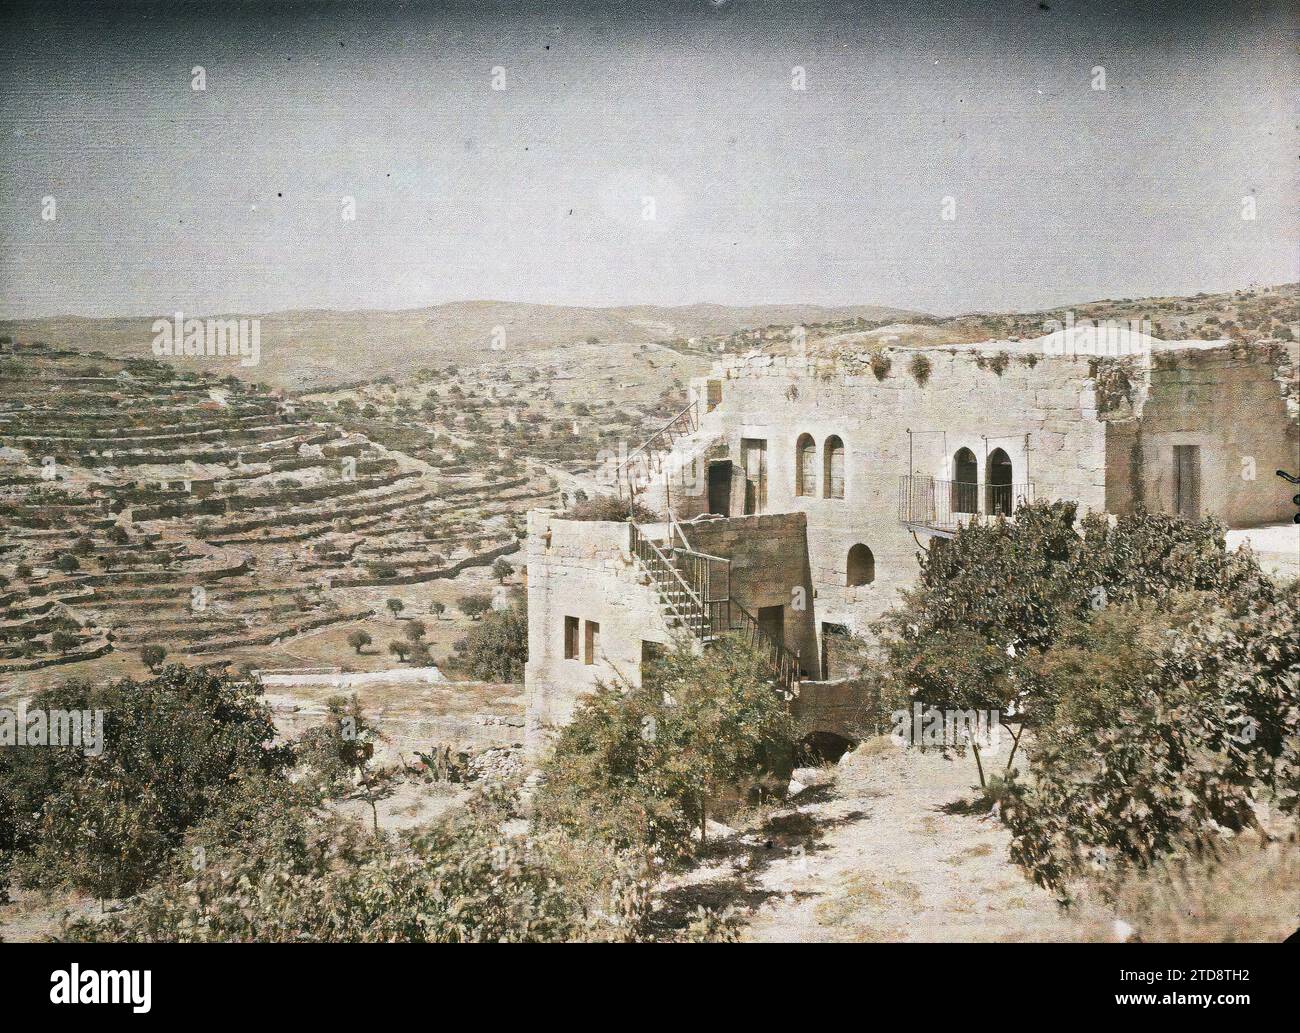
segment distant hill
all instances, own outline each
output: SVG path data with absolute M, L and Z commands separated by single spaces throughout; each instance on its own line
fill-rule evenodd
M 477 363 L 542 348 L 551 348 L 595 338 L 602 342 L 641 342 L 718 334 L 773 325 L 832 322 L 857 318 L 873 320 L 914 318 L 922 314 L 875 305 L 844 306 L 788 305 L 728 306 L 701 303 L 677 307 L 646 305 L 600 308 L 557 306 L 491 301 L 467 301 L 417 309 L 393 311 L 296 310 L 261 314 L 261 363 L 255 367 L 241 367 L 236 360 L 176 360 L 181 368 L 206 369 L 280 387 L 298 388 L 408 373 L 419 367 Z M 64 317 L 0 321 L 0 336 L 122 357 L 151 357 L 152 327 L 155 317 L 109 318 Z M 214 318 L 233 319 L 241 316 L 225 313 Z M 505 348 L 493 349 L 494 336 Z

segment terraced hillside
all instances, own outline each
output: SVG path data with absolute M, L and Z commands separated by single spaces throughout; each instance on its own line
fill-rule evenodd
M 0 676 L 157 645 L 176 658 L 222 653 L 277 643 L 304 632 L 361 619 L 373 611 L 373 600 L 347 589 L 410 584 L 450 577 L 516 550 L 524 513 L 549 488 L 520 464 L 507 476 L 498 464 L 468 464 L 418 458 L 331 419 L 319 406 L 301 405 L 231 379 L 177 372 L 168 364 L 73 352 L 26 349 L 0 358 Z

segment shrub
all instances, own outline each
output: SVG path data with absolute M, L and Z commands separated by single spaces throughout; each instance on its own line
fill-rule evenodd
M 1263 802 L 1295 815 L 1298 799 L 1297 766 L 1300 762 L 1300 710 L 1295 703 L 1295 686 L 1300 683 L 1300 588 L 1293 584 L 1277 598 L 1259 592 L 1161 634 L 1152 632 L 1149 612 L 1110 615 L 1110 633 L 1098 637 L 1081 631 L 1038 659 L 1039 673 L 1055 681 L 1058 694 L 1083 697 L 1047 710 L 1042 745 L 1032 757 L 1031 779 L 1023 785 L 1014 781 L 1004 813 L 1014 837 L 1012 854 L 1039 882 L 1066 897 L 1069 880 L 1085 875 L 1103 876 L 1110 885 L 1171 855 L 1213 856 L 1226 829 L 1236 832 L 1257 826 L 1256 807 Z M 1139 650 L 1132 642 L 1143 635 L 1153 641 Z
M 317 817 L 290 803 L 264 827 L 259 822 L 244 849 L 218 852 L 197 872 L 180 867 L 155 889 L 143 894 L 127 912 L 101 920 L 81 919 L 69 923 L 64 934 L 73 941 L 189 942 L 536 942 L 632 940 L 648 937 L 649 897 L 634 860 L 597 846 L 581 846 L 557 836 L 505 837 L 499 829 L 507 815 L 498 803 L 480 800 L 401 841 L 384 836 L 361 839 L 355 825 L 336 817 Z
M 909 371 L 919 386 L 924 387 L 929 380 L 932 370 L 931 360 L 925 354 L 917 354 L 912 359 L 909 365 Z
M 503 682 L 517 682 L 522 680 L 528 653 L 528 626 L 526 613 L 522 607 L 514 605 L 502 610 L 489 609 L 468 634 L 465 651 L 467 666 L 475 678 L 486 681 Z
M 639 522 L 654 522 L 658 516 L 635 500 L 606 495 L 597 495 L 575 504 L 564 514 L 567 519 L 585 521 L 625 521 L 630 519 Z
M 364 647 L 370 645 L 373 640 L 369 633 L 361 630 L 356 630 L 348 634 L 346 641 L 354 650 L 359 655 Z
M 473 619 L 477 619 L 492 608 L 492 597 L 485 593 L 472 593 L 460 597 L 457 601 L 457 607 L 466 615 Z
M 157 673 L 167 655 L 166 649 L 158 645 L 146 645 L 140 648 L 140 658 L 151 673 Z
M 289 760 L 288 752 L 272 745 L 276 733 L 268 710 L 249 683 L 172 664 L 157 680 L 141 683 L 127 679 L 99 688 L 75 680 L 37 694 L 28 708 L 103 712 L 102 753 L 88 757 L 82 747 L 15 746 L 0 751 L 0 812 L 15 816 L 9 837 L 14 853 L 14 869 L 23 885 L 50 887 L 68 884 L 103 897 L 131 894 L 156 873 L 185 833 L 210 808 L 213 795 L 240 770 L 275 771 Z
M 892 362 L 890 358 L 880 353 L 873 353 L 870 358 L 870 366 L 873 373 L 878 381 L 882 381 L 888 374 L 892 366 Z
M 794 726 L 787 706 L 769 679 L 765 657 L 740 639 L 728 636 L 698 656 L 687 645 L 673 650 L 652 666 L 638 689 L 602 684 L 581 702 L 572 722 L 561 731 L 537 803 L 538 822 L 577 835 L 592 835 L 621 849 L 650 849 L 669 859 L 693 853 L 692 830 L 698 830 L 702 842 L 710 810 L 727 796 L 775 789 L 793 752 Z

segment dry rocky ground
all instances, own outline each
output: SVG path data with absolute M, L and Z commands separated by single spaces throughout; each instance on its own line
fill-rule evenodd
M 868 741 L 834 765 L 795 772 L 806 787 L 781 808 L 754 815 L 745 832 L 722 835 L 703 864 L 665 886 L 664 900 L 670 907 L 733 907 L 745 916 L 745 940 L 788 942 L 939 941 L 1045 941 L 1078 938 L 1072 922 L 1060 913 L 1052 896 L 1031 883 L 1008 859 L 1009 836 L 1003 824 L 988 815 L 966 812 L 976 771 L 970 758 L 952 760 L 895 746 L 888 738 Z

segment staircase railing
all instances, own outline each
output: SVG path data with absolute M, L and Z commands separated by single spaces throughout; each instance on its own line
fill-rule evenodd
M 725 558 L 671 545 L 674 520 L 670 526 L 667 553 L 638 525 L 629 520 L 631 552 L 651 576 L 661 602 L 680 625 L 702 642 L 736 632 L 764 654 L 776 679 L 783 688 L 789 689 L 798 682 L 802 672 L 798 655 L 766 632 L 751 612 L 730 596 L 730 561 Z M 718 600 L 713 598 L 713 567 L 721 565 L 725 580 L 725 591 Z M 678 527 L 677 531 L 685 541 L 685 536 Z
M 615 468 L 613 479 L 622 498 L 625 481 L 630 495 L 634 493 L 634 472 L 639 468 L 648 474 L 662 469 L 662 455 L 672 450 L 676 437 L 685 437 L 699 429 L 698 401 L 692 401 L 657 430 Z
M 786 689 L 793 687 L 801 678 L 801 667 L 798 655 L 764 631 L 756 617 L 734 598 L 708 602 L 710 629 L 715 636 L 728 633 L 740 633 L 749 644 L 763 652 L 779 683 Z
M 629 521 L 631 550 L 634 556 L 650 574 L 655 583 L 656 591 L 661 601 L 678 621 L 697 638 L 703 639 L 707 632 L 707 619 L 701 597 L 683 577 L 681 572 L 652 539 L 634 522 Z

